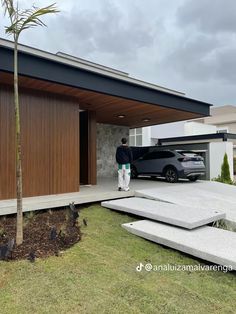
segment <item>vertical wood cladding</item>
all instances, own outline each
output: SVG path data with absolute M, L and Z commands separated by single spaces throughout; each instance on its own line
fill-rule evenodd
M 88 165 L 89 163 L 88 173 L 89 183 L 93 185 L 96 185 L 97 183 L 97 149 L 96 145 L 97 137 L 97 129 L 96 116 L 96 112 L 92 111 L 90 111 L 89 114 L 89 123 L 88 134 L 89 144 L 89 148 Z
M 79 110 L 78 103 L 74 100 L 42 92 L 36 92 L 25 90 L 20 90 L 22 146 L 23 188 L 23 196 L 33 196 L 72 192 L 79 191 Z M 13 90 L 3 85 L 0 88 L 0 199 L 15 198 L 15 146 Z

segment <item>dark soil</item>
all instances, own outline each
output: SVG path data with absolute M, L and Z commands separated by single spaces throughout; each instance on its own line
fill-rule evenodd
M 81 234 L 78 219 L 75 221 L 70 209 L 55 209 L 44 211 L 32 212 L 24 214 L 24 240 L 22 245 L 16 246 L 14 245 L 13 250 L 6 259 L 11 260 L 28 259 L 34 262 L 34 257 L 39 258 L 55 255 L 59 256 L 62 251 L 72 246 L 81 239 Z M 16 233 L 16 215 L 10 215 L 8 216 L 0 217 L 0 259 L 5 259 L 1 255 L 4 251 L 4 247 L 10 240 L 15 239 Z

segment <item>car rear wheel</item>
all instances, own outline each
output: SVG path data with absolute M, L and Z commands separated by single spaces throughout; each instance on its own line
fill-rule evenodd
M 176 170 L 176 169 L 169 167 L 171 168 L 167 168 L 165 171 L 165 177 L 167 181 L 167 182 L 172 183 L 176 183 L 178 180 L 178 174 Z
M 138 176 L 137 169 L 133 166 L 131 166 L 131 177 L 132 179 L 136 179 Z
M 199 178 L 199 176 L 191 176 L 190 178 L 189 176 L 189 181 L 194 182 L 198 180 Z

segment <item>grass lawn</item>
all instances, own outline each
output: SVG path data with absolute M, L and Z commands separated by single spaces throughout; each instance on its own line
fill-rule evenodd
M 88 217 L 88 227 L 81 227 L 84 234 L 82 241 L 67 251 L 60 257 L 53 257 L 43 260 L 37 260 L 33 265 L 27 261 L 12 262 L 0 262 L 0 313 L 19 314 L 24 313 L 97 313 L 120 313 L 124 314 L 135 313 L 215 313 L 236 313 L 236 273 L 210 272 L 205 271 L 199 272 L 136 272 L 136 267 L 140 262 L 145 263 L 149 261 L 154 264 L 198 264 L 199 262 L 178 252 L 162 247 L 130 234 L 120 227 L 121 223 L 130 222 L 135 218 L 114 212 L 96 205 L 82 210 L 82 218 Z

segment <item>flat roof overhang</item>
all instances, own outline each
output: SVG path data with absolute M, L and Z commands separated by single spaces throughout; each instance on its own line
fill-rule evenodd
M 136 127 L 140 127 L 177 121 L 186 120 L 209 116 L 209 112 L 210 104 L 175 94 L 134 83 L 121 78 L 116 78 L 103 74 L 87 70 L 50 59 L 37 55 L 19 51 L 19 84 L 21 88 L 26 88 L 64 95 L 77 98 L 80 109 L 96 111 L 97 122 L 111 124 L 127 126 L 131 128 Z M 0 83 L 13 85 L 13 49 L 0 45 Z M 124 115 L 123 119 L 118 117 Z
M 177 143 L 177 144 L 182 143 L 210 142 L 213 141 L 222 141 L 224 142 L 230 140 L 235 143 L 236 139 L 236 134 L 223 132 L 221 133 L 214 133 L 206 134 L 194 135 L 177 137 L 167 138 L 158 139 L 158 145 Z

